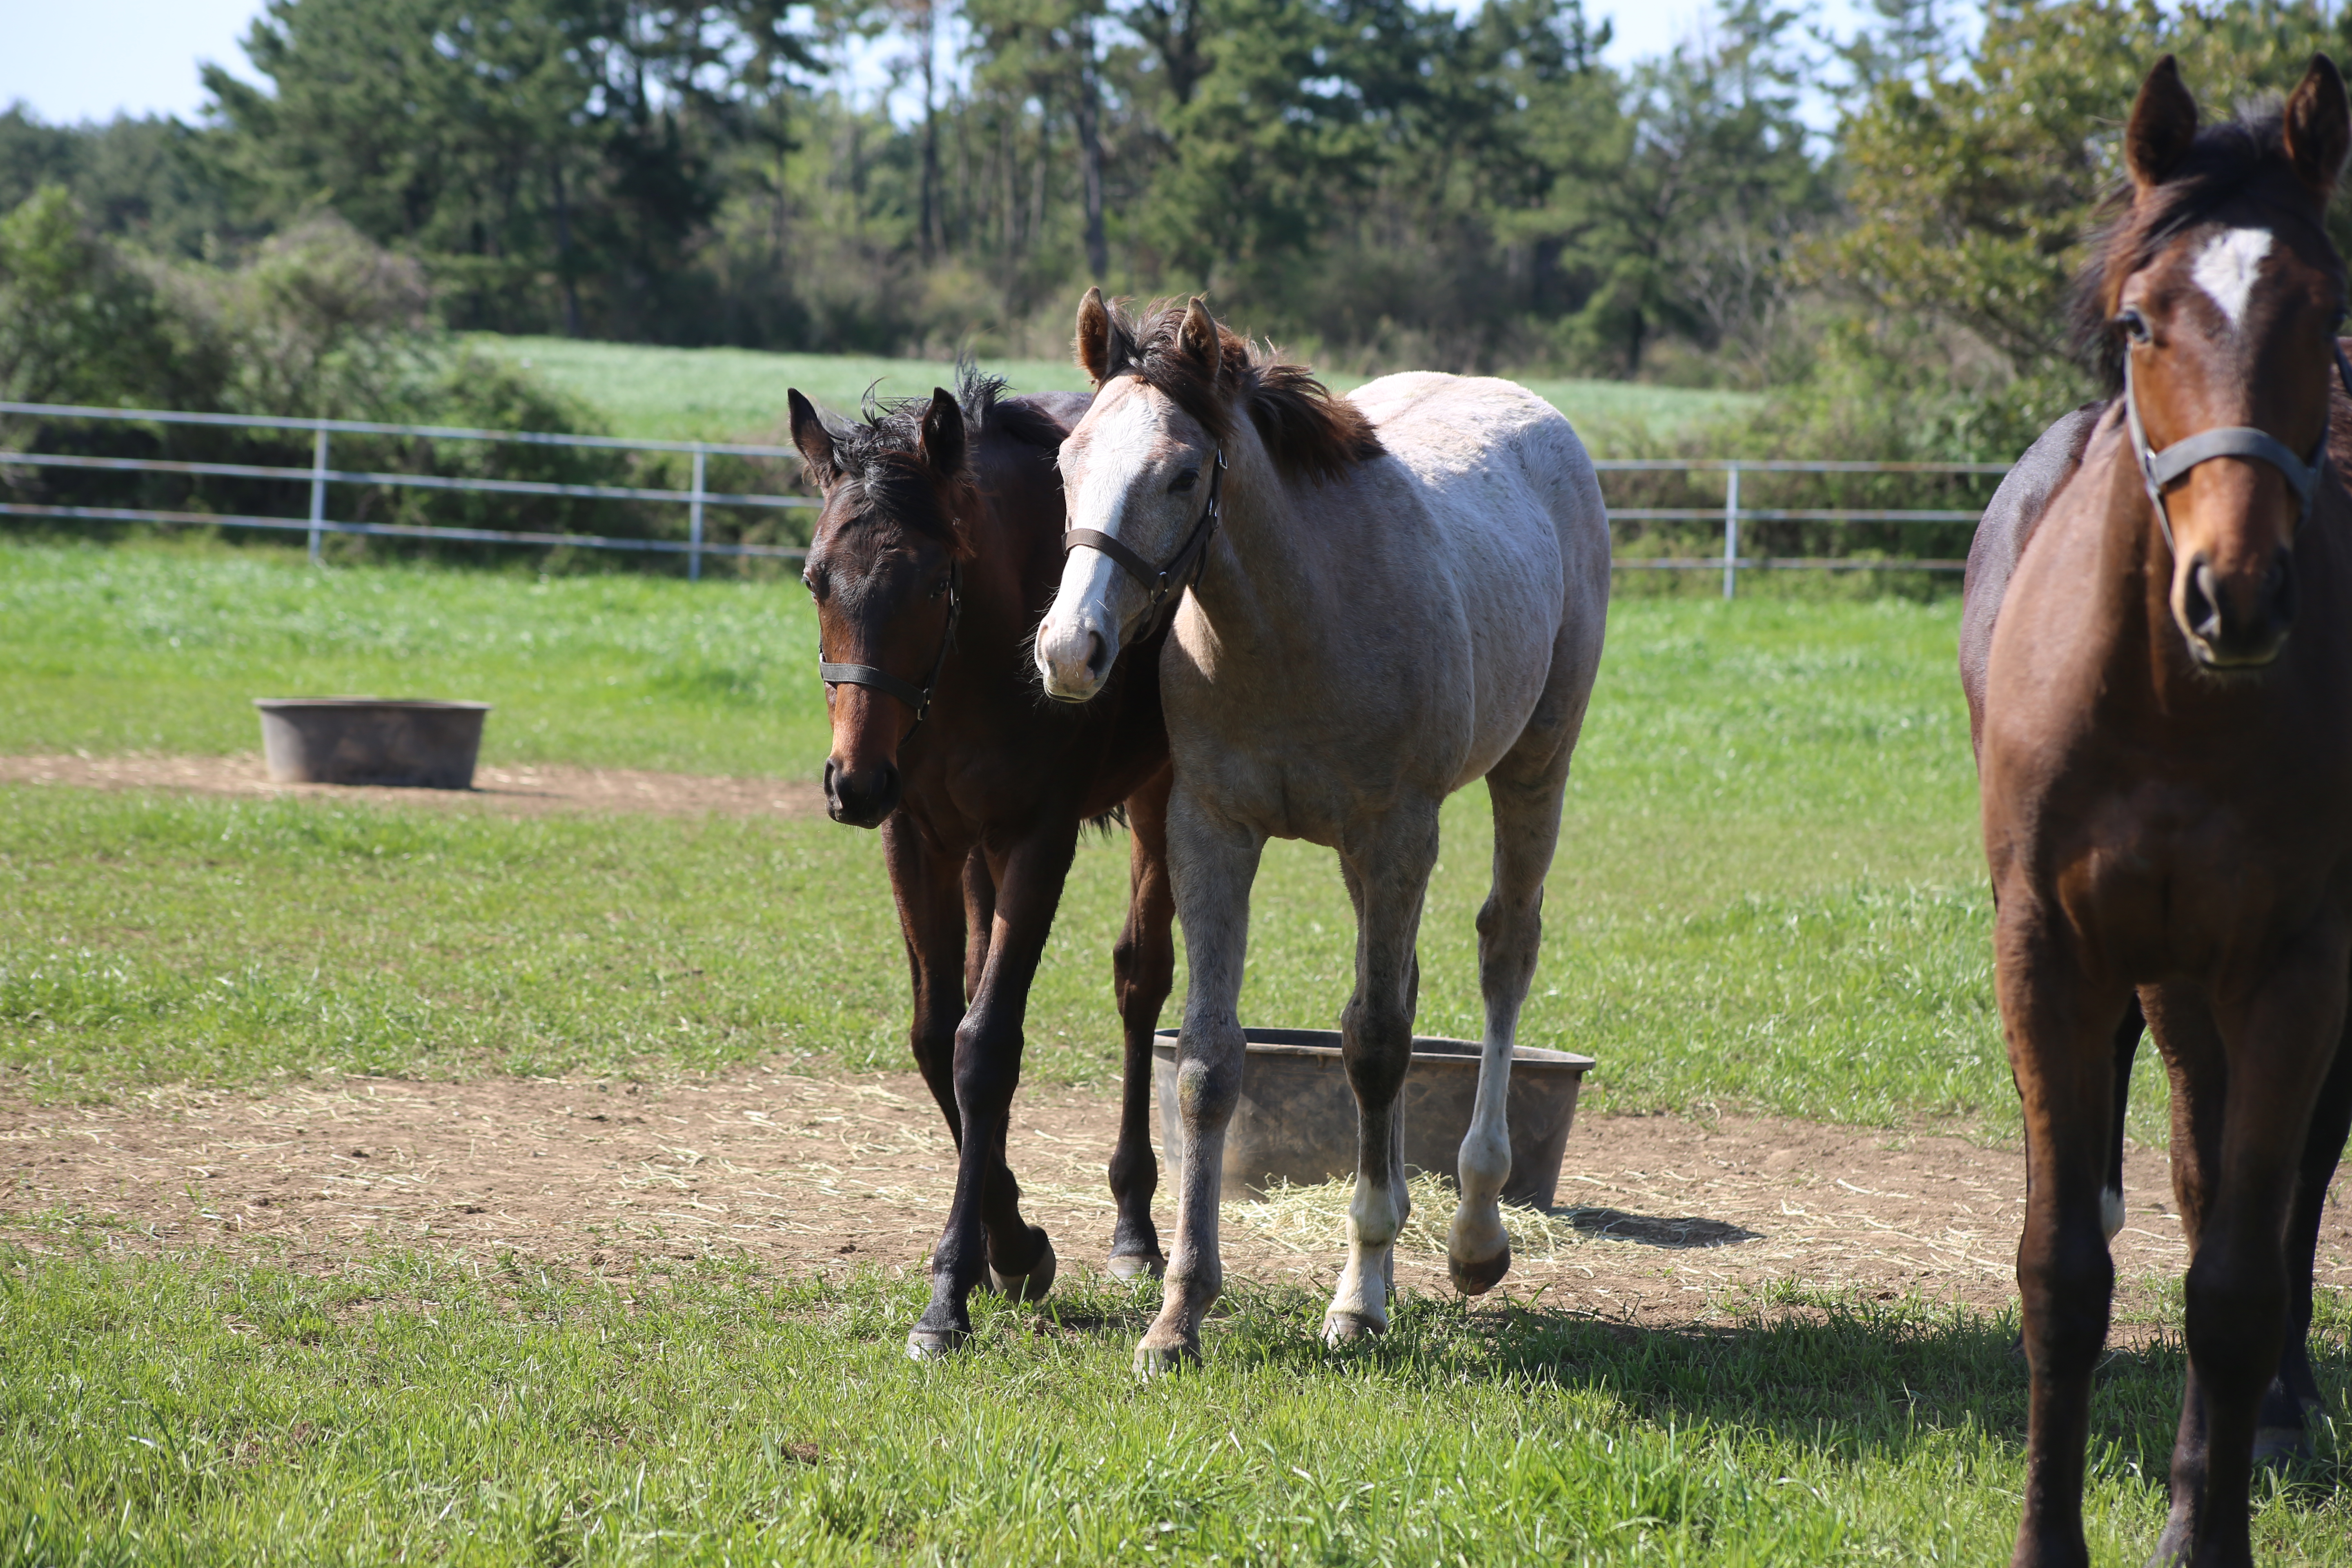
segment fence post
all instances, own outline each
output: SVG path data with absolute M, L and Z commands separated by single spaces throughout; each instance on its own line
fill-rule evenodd
M 701 569 L 701 549 L 704 534 L 706 453 L 698 444 L 693 453 L 690 508 L 690 533 L 688 559 L 688 575 L 690 582 L 698 580 Z
M 1723 562 L 1723 598 L 1730 600 L 1735 596 L 1738 543 L 1739 468 L 1735 460 L 1727 465 L 1725 508 Z
M 310 562 L 314 566 L 321 564 L 322 523 L 324 516 L 330 441 L 329 431 L 322 426 L 315 431 L 313 471 L 310 499 L 308 546 Z

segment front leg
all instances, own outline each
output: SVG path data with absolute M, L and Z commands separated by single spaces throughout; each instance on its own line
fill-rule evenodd
M 1358 916 L 1357 984 L 1341 1019 L 1342 1057 L 1359 1108 L 1359 1159 L 1349 1213 L 1349 1256 L 1324 1321 L 1324 1335 L 1331 1344 L 1385 1331 L 1394 1264 L 1393 1245 L 1411 1210 L 1401 1149 L 1402 1127 L 1397 1106 L 1411 1059 L 1418 973 L 1415 942 L 1428 881 L 1438 851 L 1438 815 L 1434 802 L 1419 808 L 1405 807 L 1359 829 L 1341 848 L 1343 872 Z
M 961 881 L 964 854 L 929 841 L 908 812 L 894 812 L 882 826 L 886 858 L 908 955 L 912 997 L 909 1043 L 916 1063 L 959 1147 L 962 1140 L 962 1124 L 954 1092 L 952 1065 L 954 1034 L 966 1010 L 961 969 L 966 931 Z
M 1167 817 L 1173 770 L 1166 767 L 1126 803 L 1131 838 L 1131 889 L 1129 914 L 1114 951 L 1115 984 L 1124 1038 L 1121 1115 L 1117 1146 L 1108 1172 L 1118 1211 L 1108 1270 L 1120 1279 L 1164 1275 L 1166 1266 L 1150 1209 L 1159 1177 L 1150 1129 L 1153 1102 L 1153 1037 L 1172 981 L 1174 905 L 1167 862 Z
M 1997 982 L 2012 1070 L 2023 1104 L 2028 1169 L 2027 1214 L 2017 1261 L 2030 1382 L 2025 1501 L 2012 1558 L 2014 1568 L 2071 1568 L 2088 1562 L 2081 1510 L 2092 1374 L 2108 1327 L 2114 1272 L 2102 1215 L 2113 1108 L 2114 1036 L 2129 1000 L 2127 985 L 2087 973 L 2062 918 L 2031 889 L 2002 888 L 1998 900 Z
M 1246 1046 L 1237 1010 L 1246 950 L 1249 896 L 1265 840 L 1254 828 L 1216 816 L 1178 784 L 1171 798 L 1169 821 L 1170 864 L 1177 913 L 1185 935 L 1190 969 L 1189 991 L 1178 1047 L 1178 1099 L 1184 1149 L 1178 1173 L 1174 1248 L 1167 1268 L 1161 1309 L 1135 1352 L 1136 1370 L 1149 1375 L 1199 1360 L 1201 1323 L 1222 1289 L 1218 1215 L 1225 1132 L 1240 1092 Z
M 970 1335 L 967 1296 L 983 1281 L 1019 1299 L 1041 1298 L 1053 1281 L 1055 1256 L 1045 1232 L 1022 1221 L 1018 1212 L 1018 1187 L 1004 1160 L 1010 1106 L 1019 1076 L 1026 1000 L 1075 851 L 1076 817 L 1047 814 L 1054 825 L 989 856 L 995 895 L 993 927 L 977 994 L 954 1037 L 953 1088 L 963 1127 L 955 1190 L 945 1230 L 934 1254 L 931 1301 L 908 1337 L 908 1353 L 919 1359 L 959 1348 Z

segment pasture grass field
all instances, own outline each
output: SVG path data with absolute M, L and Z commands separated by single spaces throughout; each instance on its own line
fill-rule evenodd
M 522 363 L 603 414 L 616 433 L 651 438 L 788 443 L 786 389 L 795 387 L 824 407 L 855 412 L 869 385 L 885 397 L 927 395 L 934 385 L 953 385 L 953 366 L 947 363 L 841 355 L 783 353 L 736 349 L 681 349 L 551 338 L 475 334 L 467 341 Z M 1612 441 L 1629 436 L 1667 437 L 1698 423 L 1756 405 L 1760 395 L 1603 381 L 1516 377 L 1559 407 L 1605 456 Z M 984 359 L 982 367 L 1006 377 L 1015 392 L 1087 389 L 1086 376 L 1066 357 L 1057 360 Z M 1338 390 L 1349 390 L 1367 378 L 1332 373 L 1324 378 Z
M 476 1262 L 371 1242 L 325 1277 L 188 1249 L 156 1255 L 100 1213 L 30 1212 L 0 1198 L 0 1566 L 164 1563 L 1975 1563 L 2001 1558 L 2015 1523 L 2026 1386 L 2011 1321 L 1933 1304 L 1773 1293 L 1726 1300 L 1685 1331 L 1642 1331 L 1562 1302 L 1409 1299 L 1384 1341 L 1330 1353 L 1313 1339 L 1321 1299 L 1305 1289 L 1245 1287 L 1227 1300 L 1197 1375 L 1142 1385 L 1127 1366 L 1157 1288 L 1111 1285 L 1074 1260 L 1043 1310 L 980 1300 L 974 1353 L 945 1366 L 903 1360 L 920 1279 L 812 1283 L 714 1258 L 592 1278 L 520 1254 Z M 34 1100 L 105 1098 L 157 1081 L 236 1087 L 310 1075 L 605 1072 L 653 1078 L 786 1055 L 801 1071 L 903 1066 L 904 977 L 876 837 L 820 820 L 530 816 L 0 785 L 0 1094 Z M 1948 602 L 1620 601 L 1548 893 L 1548 942 L 1522 1037 L 1597 1056 L 1588 1111 L 1738 1110 L 2007 1139 L 2016 1121 L 1990 1004 L 1987 910 Z M 493 700 L 485 758 L 805 776 L 826 747 L 806 603 L 796 584 L 528 577 L 413 566 L 313 574 L 289 552 L 190 544 L 110 549 L 0 542 L 0 753 L 251 751 L 253 695 L 365 689 Z M 2176 1310 L 2101 1367 L 2089 1506 L 2095 1562 L 2138 1563 L 2155 1537 L 2182 1369 Z M 1124 846 L 1084 848 L 1030 1014 L 1031 1077 L 1101 1083 L 1115 1070 L 1107 952 L 1124 897 Z M 1266 1022 L 1328 1024 L 1344 996 L 1352 928 L 1328 853 L 1276 845 L 1260 879 L 1246 1009 Z M 2309 1460 L 2263 1480 L 2256 1544 L 2265 1562 L 2352 1564 L 2352 1311 L 2326 1294 L 2316 1350 L 2337 1412 Z M 1473 917 L 1487 875 L 1483 799 L 1455 801 L 1423 934 L 1423 1028 L 1475 1032 Z M 2142 1136 L 2160 1136 L 2164 1093 L 2151 1075 L 2137 1098 Z
M 0 1065 L 37 1093 L 79 1096 L 159 1079 L 260 1082 L 285 1073 L 640 1072 L 716 1067 L 779 1050 L 839 1067 L 901 1066 L 905 975 L 877 837 L 819 820 L 507 818 L 389 807 L 16 789 L 0 826 Z M 1994 1020 L 1965 718 L 1948 668 L 1950 605 L 1620 602 L 1548 894 L 1548 946 L 1522 1037 L 1596 1055 L 1595 1105 L 1608 1110 L 1742 1109 L 1873 1125 L 1932 1121 L 2006 1135 L 2015 1113 Z M 233 752 L 256 745 L 252 696 L 366 691 L 492 701 L 484 758 L 813 777 L 827 747 L 808 604 L 799 585 L 606 577 L 544 581 L 411 566 L 317 574 L 281 552 L 27 546 L 0 552 L 0 752 Z M 1094 839 L 1082 850 L 1030 1014 L 1030 1074 L 1087 1083 L 1117 1072 L 1107 952 L 1125 902 L 1125 844 Z M 1274 845 L 1259 884 L 1246 1010 L 1264 1022 L 1328 1025 L 1351 984 L 1352 916 L 1328 851 Z M 1492 851 L 1481 790 L 1454 800 L 1423 936 L 1424 1032 L 1477 1034 L 1475 924 Z

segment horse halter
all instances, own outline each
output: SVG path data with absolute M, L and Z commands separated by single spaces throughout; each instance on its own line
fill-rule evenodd
M 2267 432 L 2250 426 L 2214 427 L 2175 441 L 2159 452 L 2150 449 L 2137 405 L 2128 349 L 2124 359 L 2124 399 L 2131 446 L 2168 552 L 2179 554 L 2162 488 L 2203 462 L 2224 456 L 2259 458 L 2276 468 L 2300 499 L 2299 526 L 2309 518 L 2325 463 L 2328 434 L 2326 426 L 2308 460 Z M 2347 395 L 2352 396 L 2352 369 L 2339 341 L 2334 346 L 2336 365 Z
M 1117 537 L 1091 529 L 1066 530 L 1063 537 L 1065 554 L 1082 545 L 1103 552 L 1143 584 L 1147 591 L 1146 618 L 1134 640 L 1141 641 L 1160 629 L 1160 612 L 1164 602 L 1171 619 L 1183 590 L 1196 584 L 1205 567 L 1206 547 L 1221 521 L 1221 481 L 1226 464 L 1220 446 L 1213 448 L 1214 459 L 1204 509 L 1182 545 L 1162 564 L 1155 566 Z
M 853 684 L 872 688 L 896 698 L 913 710 L 917 721 L 901 740 L 910 739 L 925 720 L 953 641 L 961 613 L 961 562 L 950 563 L 948 616 L 939 651 L 927 680 L 919 688 L 877 667 L 859 664 L 826 662 L 819 653 L 820 678 L 826 685 Z

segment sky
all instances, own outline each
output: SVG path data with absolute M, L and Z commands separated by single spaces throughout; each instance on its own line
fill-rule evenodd
M 196 62 L 208 59 L 251 78 L 238 42 L 262 7 L 260 0 L 0 0 L 0 33 L 8 42 L 0 52 L 0 106 L 21 100 L 44 121 L 62 123 L 110 119 L 116 112 L 172 114 L 193 120 L 204 101 Z M 1690 34 L 1706 9 L 1706 0 L 1585 0 L 1589 16 L 1613 21 L 1617 34 L 1608 57 L 1614 64 L 1664 52 Z M 1824 0 L 1823 13 L 1834 31 L 1846 33 L 1860 12 L 1854 0 Z

